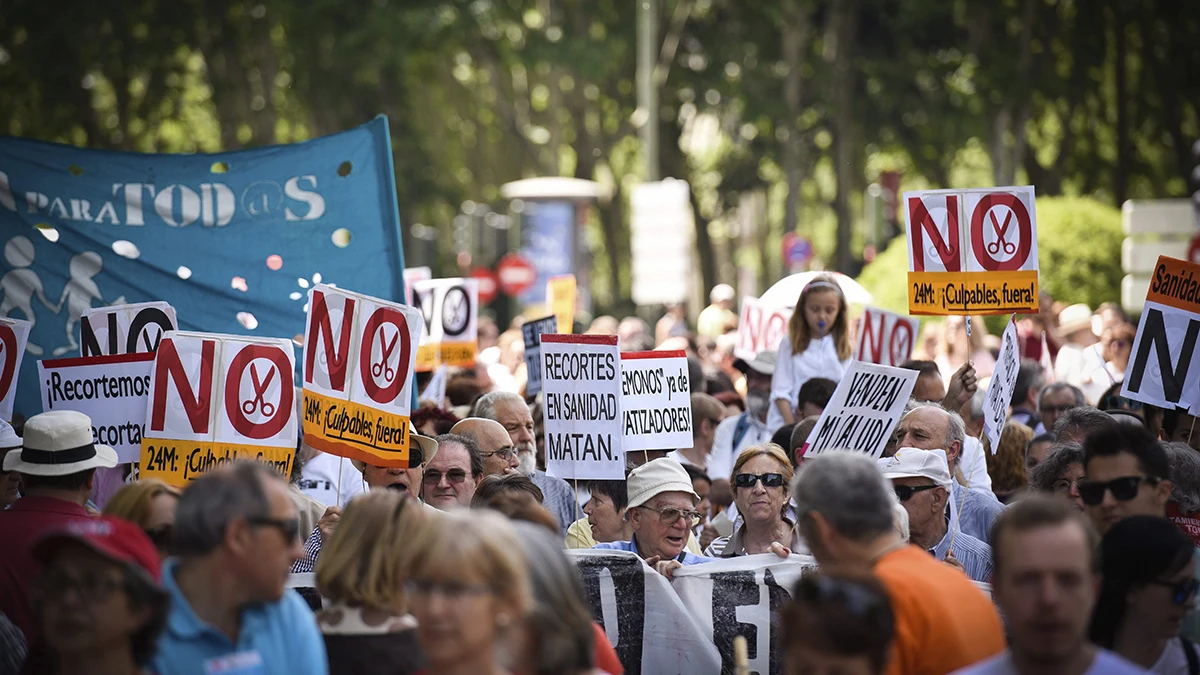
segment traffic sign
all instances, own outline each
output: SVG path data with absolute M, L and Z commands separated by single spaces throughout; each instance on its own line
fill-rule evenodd
M 478 300 L 481 305 L 486 305 L 492 302 L 496 297 L 498 293 L 498 286 L 497 275 L 487 268 L 483 267 L 478 267 L 470 271 L 468 276 L 478 280 Z
M 507 295 L 514 296 L 522 293 L 533 285 L 537 278 L 537 271 L 531 262 L 522 255 L 515 253 L 508 253 L 501 258 L 497 265 L 497 277 L 500 291 Z M 483 297 L 483 288 L 480 288 L 480 302 L 486 302 Z

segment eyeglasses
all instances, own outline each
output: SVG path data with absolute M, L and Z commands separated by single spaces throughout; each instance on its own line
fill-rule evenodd
M 1158 485 L 1161 479 L 1151 476 L 1140 475 L 1122 477 L 1107 482 L 1079 481 L 1077 487 L 1081 499 L 1085 504 L 1094 506 L 1099 504 L 1103 501 L 1105 493 L 1110 490 L 1117 501 L 1130 501 L 1137 496 L 1141 483 L 1144 482 L 1152 486 Z
M 797 599 L 811 605 L 833 603 L 841 605 L 859 620 L 867 619 L 887 611 L 889 606 L 887 599 L 871 589 L 852 581 L 816 574 L 803 576 L 797 588 Z
M 47 571 L 35 584 L 33 590 L 38 598 L 56 602 L 62 600 L 68 592 L 75 592 L 82 602 L 89 604 L 104 601 L 117 590 L 125 587 L 125 580 L 101 575 L 93 575 L 77 579 L 59 572 Z
M 427 471 L 424 473 L 423 480 L 424 485 L 428 487 L 433 487 L 439 484 L 444 476 L 447 481 L 452 484 L 462 484 L 466 479 L 467 475 L 465 471 L 461 469 L 452 469 L 444 474 L 438 471 Z
M 1078 406 L 1074 404 L 1065 404 L 1056 406 L 1052 405 L 1043 405 L 1039 407 L 1039 411 L 1044 414 L 1054 413 L 1055 414 L 1061 414 Z
M 694 510 L 683 510 L 673 507 L 668 507 L 661 509 L 657 509 L 646 506 L 639 506 L 635 508 L 640 508 L 652 511 L 658 513 L 660 521 L 663 525 L 672 525 L 677 522 L 680 518 L 686 518 L 690 525 L 700 518 L 702 514 Z
M 450 600 L 458 600 L 470 595 L 479 595 L 491 593 L 493 589 L 487 585 L 477 584 L 469 584 L 461 582 L 451 581 L 439 582 L 427 580 L 410 580 L 404 583 L 405 592 L 411 597 L 428 596 L 436 592 Z
M 1072 487 L 1078 488 L 1079 484 L 1079 481 L 1062 478 L 1055 481 L 1052 485 L 1053 491 L 1057 493 L 1068 493 Z
M 504 447 L 492 452 L 481 452 L 480 457 L 490 457 L 494 455 L 499 455 L 501 459 L 506 461 L 512 459 L 516 454 L 515 446 L 508 446 Z
M 162 551 L 173 551 L 173 525 L 169 524 L 165 524 L 154 528 L 145 530 L 144 531 L 158 550 Z
M 1171 599 L 1174 604 L 1179 605 L 1185 604 L 1200 588 L 1200 581 L 1194 578 L 1176 582 L 1161 580 L 1152 580 L 1148 583 L 1166 587 L 1172 590 L 1173 594 Z
M 779 473 L 768 473 L 760 474 L 743 473 L 735 475 L 735 486 L 741 488 L 752 488 L 761 480 L 764 487 L 780 487 L 784 485 L 784 476 Z
M 254 517 L 246 519 L 252 526 L 265 526 L 272 527 L 278 530 L 288 542 L 293 542 L 299 538 L 300 523 L 298 518 L 284 519 L 277 519 L 265 517 Z
M 906 502 L 913 497 L 915 493 L 934 489 L 941 486 L 935 485 L 910 486 L 900 485 L 894 485 L 893 489 L 900 502 Z
M 1101 410 L 1124 410 L 1137 411 L 1142 410 L 1144 406 L 1142 402 L 1129 399 L 1119 395 L 1110 395 L 1103 400 L 1104 407 Z

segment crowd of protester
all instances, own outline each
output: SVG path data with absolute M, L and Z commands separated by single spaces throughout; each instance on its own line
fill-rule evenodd
M 683 348 L 690 362 L 693 445 L 629 453 L 626 479 L 569 483 L 546 473 L 540 398 L 527 399 L 519 324 L 502 333 L 481 320 L 478 367 L 448 373 L 445 401 L 424 401 L 412 414 L 411 438 L 420 461 L 403 470 L 325 455 L 301 443 L 290 478 L 256 463 L 237 463 L 209 472 L 181 491 L 155 479 L 130 482 L 101 504 L 94 503 L 95 471 L 117 463 L 111 449 L 92 443 L 91 422 L 83 414 L 58 411 L 33 416 L 19 430 L 0 422 L 0 673 L 194 674 L 239 673 L 621 674 L 626 669 L 591 609 L 580 574 L 565 549 L 628 550 L 669 580 L 682 567 L 747 555 L 811 556 L 821 571 L 803 575 L 777 621 L 776 647 L 791 673 L 1019 674 L 1200 673 L 1197 549 L 1200 544 L 1200 459 L 1192 415 L 1143 404 L 1119 395 L 1136 331 L 1116 305 L 1057 307 L 1045 297 L 1041 314 L 1015 318 L 1023 355 L 1009 415 L 994 449 L 983 432 L 983 394 L 1000 345 L 979 320 L 928 323 L 906 367 L 919 373 L 912 396 L 881 459 L 838 450 L 805 457 L 806 442 L 850 362 L 856 330 L 837 280 L 823 274 L 805 288 L 779 348 L 737 359 L 733 289 L 716 287 L 694 333 L 678 307 L 652 327 L 641 319 L 600 317 L 579 332 L 617 333 L 623 349 Z M 310 572 L 315 592 L 299 595 L 288 582 Z

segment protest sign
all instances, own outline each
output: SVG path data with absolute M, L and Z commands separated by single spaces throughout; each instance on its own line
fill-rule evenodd
M 541 338 L 542 384 L 545 399 L 544 414 L 546 464 L 548 475 L 568 479 L 600 479 L 623 480 L 625 476 L 625 454 L 622 447 L 621 384 L 619 377 L 619 353 L 616 336 L 594 335 L 542 334 Z
M 304 314 L 304 293 L 314 282 L 331 282 L 381 297 L 402 298 L 404 261 L 387 118 L 381 116 L 366 124 L 334 135 L 284 146 L 260 147 L 219 154 L 114 153 L 11 137 L 0 138 L 0 293 L 0 314 L 33 323 L 15 407 L 27 417 L 40 411 L 36 359 L 81 355 L 79 323 L 88 308 L 164 300 L 178 310 L 181 329 L 245 335 L 294 336 Z
M 138 462 L 141 452 L 141 446 L 151 387 L 151 374 L 155 357 L 152 352 L 39 361 L 38 367 L 43 411 L 72 410 L 88 415 L 92 423 L 94 442 L 112 447 L 116 452 L 120 463 Z
M 650 568 L 633 552 L 584 549 L 565 551 L 579 568 L 593 617 L 604 629 L 628 675 L 717 675 L 722 672 L 721 658 L 710 637 L 704 631 L 665 578 Z
M 909 312 L 914 315 L 999 314 L 1013 312 L 1036 312 L 1039 306 L 1037 233 L 1034 186 L 977 189 L 916 191 L 904 193 L 904 210 L 907 227 L 909 267 Z
M 445 406 L 446 387 L 448 375 L 448 371 L 447 366 L 443 365 L 433 371 L 433 374 L 420 395 L 421 399 L 432 401 L 436 402 L 437 407 L 441 407 Z
M 0 420 L 11 421 L 17 389 L 17 384 L 32 325 L 29 321 L 10 319 L 0 317 Z
M 148 302 L 90 309 L 82 314 L 80 324 L 81 335 L 80 348 L 83 357 L 154 352 L 165 331 L 179 329 L 175 310 L 167 302 Z
M 863 452 L 875 458 L 880 456 L 907 403 L 918 375 L 916 371 L 856 361 L 852 361 L 823 412 L 805 445 L 805 456 L 812 456 L 828 450 L 850 450 Z
M 919 320 L 903 316 L 875 308 L 867 307 L 861 319 L 858 332 L 859 340 L 855 355 L 856 359 L 864 362 L 890 366 L 898 366 L 910 359 L 919 329 Z
M 1196 348 L 1197 339 L 1200 334 L 1200 265 L 1164 256 L 1158 259 L 1143 309 L 1121 393 L 1124 397 L 1172 410 L 1176 407 L 1186 409 L 1194 415 L 1200 412 L 1200 364 L 1195 363 L 1199 355 Z
M 409 427 L 415 355 L 422 319 L 415 308 L 319 284 L 311 290 L 309 315 L 305 333 L 303 380 L 303 442 L 319 450 L 376 466 L 407 468 L 412 460 Z
M 474 367 L 477 347 L 478 280 L 473 278 L 449 278 L 420 281 L 413 285 L 413 306 L 418 310 L 424 326 L 416 356 L 416 371 L 428 372 L 440 365 Z
M 793 555 L 784 560 L 771 553 L 718 560 L 712 563 L 684 567 L 674 571 L 672 586 L 705 635 L 711 639 L 721 656 L 724 672 L 733 673 L 733 641 L 736 636 L 746 637 L 749 671 L 765 675 L 783 675 L 785 646 L 778 617 L 801 576 L 816 569 L 816 561 L 810 556 Z
M 781 341 L 788 333 L 788 325 L 794 310 L 787 308 L 774 308 L 766 307 L 755 298 L 746 295 L 743 299 L 734 354 L 738 358 L 751 361 L 759 352 L 777 349 Z
M 295 362 L 293 341 L 286 339 L 254 338 L 170 330 L 162 339 L 154 358 L 140 462 L 141 477 L 157 478 L 181 488 L 204 473 L 239 459 L 253 459 L 269 465 L 287 478 L 297 443 L 297 432 L 294 382 Z
M 994 370 L 987 389 L 983 409 L 985 430 L 990 441 L 992 455 L 999 451 L 999 442 L 1013 394 L 1020 367 L 1020 356 L 1016 323 L 1010 320 L 1003 333 L 1001 347 Z
M 403 271 L 403 276 L 405 288 L 405 304 L 413 305 L 413 288 L 417 283 L 433 279 L 431 267 L 421 266 L 421 267 L 407 268 Z
M 526 365 L 527 377 L 525 396 L 531 398 L 540 392 L 542 388 L 541 349 L 541 338 L 543 334 L 552 334 L 557 332 L 557 319 L 554 315 L 525 322 L 522 326 L 522 330 L 524 342 L 524 357 Z
M 691 397 L 687 359 L 684 350 L 674 351 L 628 352 L 620 354 L 621 374 L 621 408 L 623 420 L 622 446 L 625 451 L 661 449 L 669 450 L 693 447 Z
M 551 277 L 547 283 L 547 301 L 548 311 L 557 317 L 558 327 L 557 332 L 561 334 L 572 334 L 576 307 L 576 278 L 573 274 Z

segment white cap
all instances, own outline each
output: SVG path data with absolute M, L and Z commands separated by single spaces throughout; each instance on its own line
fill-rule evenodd
M 947 490 L 951 489 L 951 478 L 944 450 L 925 450 L 909 447 L 899 448 L 893 457 L 878 459 L 878 466 L 885 479 L 921 477 L 930 479 Z
M 667 458 L 660 458 L 651 461 L 633 470 L 627 478 L 628 509 L 643 505 L 658 495 L 667 492 L 681 492 L 689 494 L 693 499 L 693 504 L 699 503 L 700 498 L 694 491 L 690 476 L 678 461 Z
M 7 422 L 0 420 L 0 450 L 5 450 L 22 447 L 22 439 L 16 433 L 13 427 Z
M 723 283 L 715 286 L 710 293 L 710 301 L 714 303 L 724 301 L 731 301 L 736 297 L 736 293 L 732 286 Z

